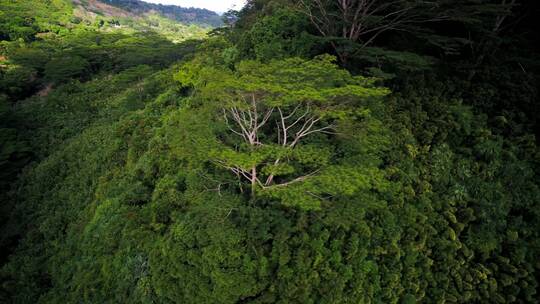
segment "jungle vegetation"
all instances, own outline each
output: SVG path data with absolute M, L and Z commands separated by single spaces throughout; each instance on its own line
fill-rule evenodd
M 537 303 L 540 266 L 540 193 L 539 106 L 540 70 L 538 2 L 530 0 L 299 0 L 249 0 L 243 10 L 224 13 L 222 23 L 190 22 L 169 14 L 181 8 L 145 9 L 154 6 L 137 1 L 0 0 L 0 303 Z

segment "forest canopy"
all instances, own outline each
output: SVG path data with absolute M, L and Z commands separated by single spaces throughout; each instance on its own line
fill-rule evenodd
M 322 0 L 249 0 L 243 10 L 227 12 L 218 24 L 212 12 L 134 1 L 0 0 L 0 302 L 18 303 L 537 303 L 540 265 L 540 155 L 538 147 L 539 49 L 536 32 L 539 7 L 535 1 L 471 0 L 448 1 Z

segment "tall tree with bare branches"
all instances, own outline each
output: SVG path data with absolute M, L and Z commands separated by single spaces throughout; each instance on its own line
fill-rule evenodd
M 306 195 L 310 197 L 312 203 L 337 191 L 335 183 L 341 183 L 344 188 L 355 188 L 361 179 L 354 175 L 338 168 L 332 143 L 354 135 L 344 131 L 343 126 L 353 121 L 366 119 L 371 115 L 361 103 L 380 98 L 388 93 L 386 89 L 376 87 L 371 79 L 351 76 L 347 71 L 339 69 L 333 62 L 333 57 L 323 56 L 310 61 L 294 58 L 265 64 L 253 61 L 246 61 L 237 66 L 235 72 L 211 69 L 199 71 L 197 84 L 195 95 L 213 107 L 216 123 L 223 126 L 217 138 L 215 147 L 208 149 L 209 158 L 215 166 L 228 170 L 249 188 L 252 196 L 263 193 L 277 196 L 282 199 L 300 194 L 305 196 L 293 200 L 306 200 Z
M 358 43 L 354 46 L 362 48 L 368 46 L 380 35 L 391 30 L 403 30 L 408 26 L 415 23 L 439 20 L 444 19 L 444 16 L 435 14 L 428 17 L 418 11 L 420 7 L 424 8 L 428 7 L 435 8 L 436 4 L 432 2 L 415 0 L 300 0 L 297 7 L 301 12 L 308 16 L 313 25 L 323 37 L 329 38 L 332 45 L 342 62 L 346 62 L 350 51 L 345 43 Z

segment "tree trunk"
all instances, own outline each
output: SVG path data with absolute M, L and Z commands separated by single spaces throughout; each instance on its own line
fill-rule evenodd
M 251 192 L 253 198 L 255 195 L 257 184 L 257 171 L 256 166 L 253 166 L 251 170 Z

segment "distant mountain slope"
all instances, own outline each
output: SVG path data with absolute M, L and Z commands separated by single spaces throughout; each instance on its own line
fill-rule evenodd
M 216 13 L 206 9 L 192 8 L 188 8 L 172 5 L 153 4 L 138 0 L 101 0 L 97 2 L 102 2 L 125 10 L 131 13 L 139 15 L 151 12 L 156 12 L 168 18 L 184 23 L 189 24 L 206 25 L 214 27 L 222 25 L 221 17 Z M 84 0 L 78 0 L 85 2 Z
M 188 40 L 198 40 L 206 37 L 209 27 L 192 24 L 187 24 L 167 18 L 155 11 L 139 14 L 96 0 L 0 0 L 0 104 L 3 98 L 13 103 L 26 98 L 48 88 L 51 84 L 60 85 L 75 79 L 84 82 L 101 73 L 114 73 L 140 65 L 147 65 L 163 68 L 180 59 L 178 55 L 185 47 L 179 44 Z
M 133 33 L 134 32 L 145 32 L 152 31 L 158 33 L 170 40 L 176 42 L 183 41 L 187 39 L 196 39 L 204 37 L 211 26 L 210 24 L 184 21 L 180 21 L 171 17 L 168 17 L 161 13 L 155 10 L 150 10 L 146 12 L 139 10 L 131 10 L 126 7 L 121 7 L 113 5 L 107 0 L 73 0 L 74 8 L 74 16 L 82 22 L 95 25 L 102 31 L 121 31 Z
M 85 10 L 91 13 L 98 15 L 109 17 L 136 17 L 136 14 L 130 12 L 122 8 L 114 6 L 108 3 L 108 1 L 88 0 L 72 0 L 73 4 L 77 7 L 81 7 Z

